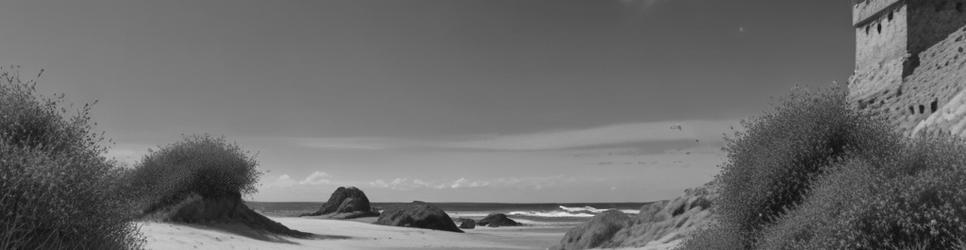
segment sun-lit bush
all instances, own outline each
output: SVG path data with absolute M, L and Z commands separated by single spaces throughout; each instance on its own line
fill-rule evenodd
M 120 194 L 121 184 L 117 178 L 124 171 L 102 156 L 108 149 L 100 145 L 103 140 L 101 134 L 94 133 L 89 114 L 91 106 L 85 105 L 71 112 L 63 104 L 63 96 L 45 97 L 38 94 L 33 81 L 22 81 L 18 72 L 2 69 L 0 73 L 0 249 L 126 249 L 139 248 L 142 240 L 136 228 L 130 221 L 133 217 L 129 203 Z
M 888 148 L 900 142 L 901 138 L 881 123 L 856 112 L 847 105 L 844 88 L 834 87 L 817 92 L 799 91 L 787 97 L 773 111 L 744 122 L 745 131 L 737 133 L 729 139 L 725 149 L 729 156 L 716 180 L 720 182 L 720 195 L 714 208 L 718 221 L 716 227 L 703 232 L 709 234 L 697 238 L 705 239 L 720 238 L 712 235 L 726 235 L 738 240 L 730 240 L 738 246 L 722 247 L 717 249 L 745 249 L 753 246 L 762 228 L 777 220 L 787 211 L 794 208 L 802 202 L 814 179 L 830 167 L 831 163 L 848 154 L 876 154 L 882 148 Z M 689 244 L 698 245 L 698 240 Z
M 900 149 L 879 158 L 862 159 L 855 157 L 845 162 L 818 180 L 813 191 L 804 203 L 764 231 L 759 249 L 907 249 L 911 248 L 936 249 L 957 249 L 966 239 L 966 144 L 955 139 L 939 138 L 926 138 L 907 143 Z
M 131 178 L 132 185 L 141 189 L 145 205 L 149 206 L 148 210 L 161 206 L 169 205 L 192 193 L 206 197 L 214 198 L 232 195 L 253 193 L 260 173 L 256 168 L 258 164 L 254 157 L 248 152 L 242 150 L 238 145 L 227 142 L 225 138 L 206 135 L 186 136 L 182 141 L 162 147 L 156 151 L 149 152 L 137 166 Z
M 890 127 L 852 110 L 841 93 L 834 90 L 796 95 L 788 99 L 773 112 L 757 118 L 746 124 L 747 131 L 736 135 L 727 145 L 728 159 L 717 179 L 721 185 L 720 197 L 715 208 L 718 223 L 699 232 L 684 244 L 684 249 L 959 249 L 966 243 L 966 142 L 957 138 L 930 137 L 913 139 L 904 137 Z

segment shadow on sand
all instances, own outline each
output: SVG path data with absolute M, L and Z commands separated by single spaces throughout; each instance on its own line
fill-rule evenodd
M 275 234 L 264 230 L 257 230 L 240 223 L 218 223 L 207 225 L 203 225 L 179 223 L 174 223 L 177 225 L 189 227 L 204 230 L 210 230 L 233 234 L 258 240 L 278 243 L 295 244 L 299 243 L 289 240 L 293 238 L 299 239 L 320 240 L 337 240 L 352 239 L 348 236 L 330 235 L 320 235 L 308 233 L 299 236 Z

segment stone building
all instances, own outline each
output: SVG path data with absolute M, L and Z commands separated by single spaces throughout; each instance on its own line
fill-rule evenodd
M 856 59 L 855 72 L 849 82 L 849 99 L 862 110 L 885 119 L 898 127 L 902 132 L 912 136 L 924 134 L 951 134 L 966 136 L 966 69 L 966 4 L 966 0 L 853 0 L 853 24 L 856 34 Z

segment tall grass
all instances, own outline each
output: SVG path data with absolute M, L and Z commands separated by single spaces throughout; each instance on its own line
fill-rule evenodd
M 0 249 L 126 249 L 139 248 L 143 241 L 130 219 L 134 217 L 130 209 L 130 203 L 121 196 L 122 183 L 118 180 L 124 171 L 102 156 L 108 149 L 102 145 L 104 135 L 95 132 L 90 118 L 91 104 L 86 104 L 71 111 L 65 104 L 63 95 L 50 97 L 39 95 L 35 81 L 22 81 L 18 69 L 0 69 Z

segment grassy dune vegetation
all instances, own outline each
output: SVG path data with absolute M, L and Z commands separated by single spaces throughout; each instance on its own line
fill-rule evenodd
M 883 122 L 856 112 L 847 104 L 845 90 L 836 87 L 818 92 L 795 92 L 772 111 L 746 122 L 746 131 L 731 137 L 726 148 L 728 159 L 717 179 L 720 183 L 720 196 L 715 208 L 717 223 L 699 232 L 684 244 L 683 249 L 960 249 L 966 239 L 966 144 L 960 139 L 944 137 L 905 138 Z
M 141 199 L 137 202 L 144 213 L 149 213 L 158 208 L 172 205 L 183 200 L 186 196 L 194 194 L 207 198 L 216 198 L 241 194 L 250 194 L 256 191 L 255 187 L 260 173 L 256 168 L 257 162 L 250 153 L 242 150 L 238 145 L 227 142 L 225 138 L 206 135 L 186 136 L 182 141 L 165 146 L 156 151 L 149 152 L 137 166 L 130 177 L 130 181 L 140 194 Z
M 102 145 L 104 136 L 94 131 L 89 115 L 91 104 L 86 104 L 75 110 L 70 110 L 63 103 L 63 95 L 51 97 L 38 95 L 34 81 L 22 81 L 17 71 L 0 70 L 0 228 L 0 249 L 124 249 L 139 248 L 143 241 L 137 229 L 130 221 L 137 215 L 130 208 L 130 202 L 121 191 L 126 184 L 121 181 L 125 171 L 103 156 L 108 149 Z
M 173 204 L 188 195 L 199 195 L 205 198 L 233 197 L 254 192 L 260 172 L 256 170 L 257 163 L 252 154 L 220 137 L 204 136 L 188 136 L 181 142 L 168 145 L 150 153 L 132 169 L 119 167 L 113 160 L 105 158 L 107 151 L 104 134 L 96 131 L 89 115 L 93 104 L 86 104 L 76 108 L 64 102 L 65 95 L 47 96 L 38 93 L 35 80 L 24 81 L 16 68 L 0 69 L 0 249 L 141 249 L 145 241 L 133 222 L 141 218 L 153 209 Z

